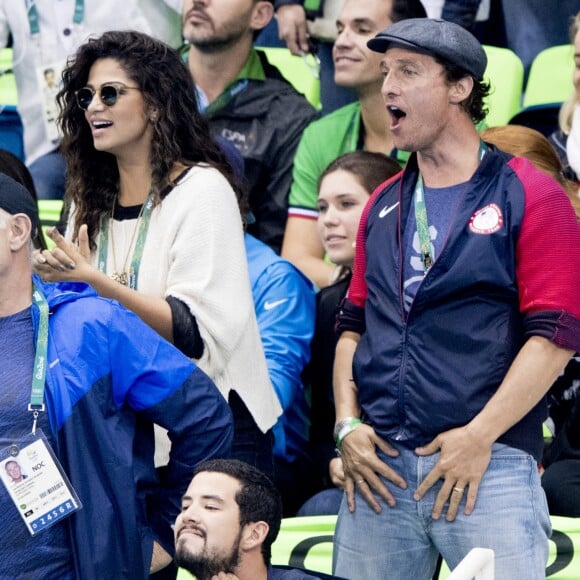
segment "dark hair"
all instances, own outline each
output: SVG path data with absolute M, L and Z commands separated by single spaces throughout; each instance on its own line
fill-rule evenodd
M 269 525 L 269 530 L 261 548 L 262 553 L 266 566 L 270 566 L 271 554 L 271 547 L 279 532 L 282 516 L 282 502 L 280 494 L 273 482 L 262 472 L 250 465 L 242 461 L 233 459 L 215 459 L 202 462 L 197 465 L 194 471 L 194 476 L 203 472 L 213 472 L 226 474 L 239 481 L 241 486 L 235 497 L 240 513 L 240 526 L 259 521 L 264 521 Z
M 31 175 L 27 167 L 17 156 L 6 150 L 0 148 L 0 172 L 10 177 L 20 184 L 29 192 L 38 207 L 38 199 L 36 189 Z M 43 235 L 41 228 L 33 226 L 32 241 L 35 248 L 43 250 L 47 248 L 46 242 Z
M 136 31 L 112 31 L 86 41 L 68 62 L 62 74 L 63 86 L 57 97 L 60 108 L 59 121 L 63 136 L 61 148 L 67 163 L 68 176 L 65 196 L 68 202 L 74 202 L 76 209 L 73 237 L 77 237 L 79 225 L 86 223 L 93 248 L 101 215 L 109 213 L 115 201 L 119 177 L 116 159 L 111 153 L 98 151 L 94 148 L 92 135 L 83 110 L 77 106 L 75 92 L 86 85 L 91 68 L 96 61 L 107 58 L 117 61 L 135 85 L 141 90 L 146 106 L 156 110 L 150 158 L 152 169 L 152 186 L 156 195 L 156 203 L 160 203 L 160 193 L 169 183 L 170 173 L 176 163 L 190 166 L 200 163 L 206 163 L 220 170 L 232 183 L 231 170 L 223 154 L 210 134 L 209 125 L 198 109 L 194 84 L 189 71 L 177 52 L 166 44 L 147 35 Z
M 427 14 L 421 0 L 392 0 L 391 19 L 393 23 L 412 18 L 420 18 L 427 17 Z
M 329 174 L 339 170 L 347 171 L 353 174 L 370 194 L 382 183 L 399 172 L 402 169 L 396 160 L 383 154 L 374 152 L 364 151 L 354 151 L 342 155 L 329 164 L 319 177 L 318 184 L 319 189 L 324 178 Z
M 473 80 L 473 88 L 470 94 L 460 105 L 468 114 L 475 125 L 484 120 L 488 112 L 484 100 L 490 93 L 490 83 L 482 80 L 478 80 L 461 67 L 433 54 L 434 59 L 445 68 L 446 81 L 450 84 L 454 83 L 467 76 L 471 76 Z

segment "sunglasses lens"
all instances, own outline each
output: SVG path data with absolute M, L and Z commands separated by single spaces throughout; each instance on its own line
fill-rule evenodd
M 118 91 L 116 87 L 111 85 L 103 85 L 100 91 L 100 98 L 103 104 L 111 108 L 117 101 L 118 97 Z
M 89 106 L 93 98 L 93 92 L 88 88 L 82 88 L 77 93 L 77 103 L 81 109 L 86 110 Z

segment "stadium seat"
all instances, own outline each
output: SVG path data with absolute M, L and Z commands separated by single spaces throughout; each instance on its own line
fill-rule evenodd
M 50 228 L 54 226 L 59 222 L 63 204 L 63 200 L 47 199 L 45 200 L 38 200 L 39 217 L 44 237 L 49 249 L 53 248 L 54 244 L 50 238 L 46 235 L 46 231 Z
M 485 80 L 489 81 L 491 85 L 490 96 L 485 100 L 489 111 L 484 123 L 489 127 L 498 126 L 508 124 L 509 120 L 521 109 L 524 72 L 524 68 L 521 60 L 511 49 L 485 45 L 484 49 L 487 55 L 488 62 L 485 74 Z
M 580 577 L 580 518 L 571 518 L 555 516 L 551 516 L 551 522 L 553 530 L 552 537 L 549 543 L 549 553 L 546 571 L 546 576 L 547 580 L 578 580 Z M 448 568 L 444 561 L 437 580 L 444 580 L 450 578 L 450 573 Z
M 311 104 L 317 109 L 321 109 L 320 96 L 320 83 L 317 73 L 317 64 L 313 56 L 309 55 L 304 58 L 292 54 L 287 48 L 269 47 L 258 47 L 258 49 L 264 52 L 270 64 L 278 68 L 280 72 L 294 87 L 299 92 L 304 95 Z
M 541 105 L 559 105 L 569 97 L 573 90 L 572 78 L 574 69 L 573 46 L 569 44 L 550 47 L 540 52 L 532 62 L 523 100 L 523 108 Z
M 12 48 L 5 48 L 0 50 L 0 105 L 11 105 L 16 106 L 18 102 L 15 77 L 12 71 Z
M 551 516 L 551 521 L 553 529 L 552 537 L 550 543 L 550 550 L 547 569 L 546 570 L 546 578 L 550 580 L 571 580 L 580 578 L 580 518 L 572 518 L 556 516 Z
M 272 547 L 272 564 L 293 566 L 327 574 L 331 574 L 333 541 L 336 516 L 312 516 L 306 517 L 285 518 L 282 523 L 279 535 Z M 549 580 L 578 580 L 580 576 L 580 518 L 571 518 L 551 516 L 553 532 L 549 547 L 549 555 L 545 577 Z M 441 570 L 436 578 L 442 580 L 450 578 L 451 574 L 444 561 Z M 192 575 L 180 569 L 177 580 L 192 580 Z
M 510 124 L 518 124 L 533 128 L 548 136 L 558 128 L 558 116 L 561 105 L 573 92 L 572 78 L 574 66 L 573 45 L 561 45 L 544 49 L 533 60 L 524 93 L 522 109 L 510 120 Z
M 15 79 L 12 70 L 12 48 L 5 48 L 0 50 L 0 148 L 10 152 L 24 161 L 23 130 L 21 120 L 17 110 L 17 102 L 18 104 L 16 85 Z
M 0 104 L 0 148 L 8 151 L 15 155 L 23 161 L 25 157 L 23 141 L 23 129 L 21 119 L 16 107 L 13 105 L 4 105 Z
M 272 546 L 272 564 L 287 565 L 299 568 L 303 568 L 328 574 L 332 573 L 332 555 L 334 530 L 336 522 L 336 516 L 311 516 L 307 517 L 283 518 L 278 537 Z

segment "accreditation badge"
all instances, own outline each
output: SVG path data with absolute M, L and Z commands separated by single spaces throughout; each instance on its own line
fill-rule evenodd
M 43 119 L 46 132 L 51 142 L 56 144 L 59 139 L 59 132 L 57 124 L 58 108 L 56 97 L 61 87 L 61 76 L 66 61 L 62 60 L 42 65 L 36 68 L 37 79 L 39 83 L 42 106 Z
M 33 536 L 70 515 L 83 506 L 42 431 L 38 428 L 35 433 L 27 436 L 0 450 L 0 478 L 17 509 L 29 532 Z

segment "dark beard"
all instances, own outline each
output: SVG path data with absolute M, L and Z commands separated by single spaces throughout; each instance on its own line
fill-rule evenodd
M 233 573 L 238 565 L 240 558 L 239 548 L 241 539 L 241 530 L 235 541 L 229 554 L 225 556 L 208 556 L 205 547 L 202 553 L 198 554 L 193 554 L 188 552 L 182 548 L 178 548 L 175 554 L 175 563 L 180 567 L 185 569 L 195 576 L 199 580 L 209 580 L 220 572 Z
M 226 37 L 219 38 L 218 36 L 213 38 L 196 39 L 193 41 L 188 41 L 200 52 L 206 54 L 221 53 L 237 43 L 238 38 Z

